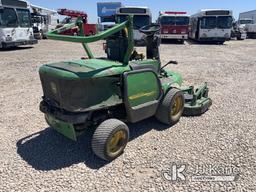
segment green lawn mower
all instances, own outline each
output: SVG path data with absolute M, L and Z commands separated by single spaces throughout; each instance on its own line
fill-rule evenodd
M 80 43 L 82 44 L 89 58 L 72 61 L 61 62 L 43 65 L 39 70 L 44 96 L 39 108 L 45 115 L 46 120 L 50 127 L 51 127 L 68 138 L 74 140 L 88 129 L 95 129 L 91 143 L 93 152 L 102 159 L 110 161 L 116 158 L 122 154 L 129 139 L 129 130 L 126 123 L 135 123 L 154 116 L 162 123 L 171 126 L 177 123 L 182 115 L 191 116 L 200 115 L 208 110 L 212 102 L 208 95 L 208 89 L 206 84 L 196 89 L 193 87 L 181 87 L 182 79 L 180 74 L 163 69 L 169 64 L 175 62 L 170 62 L 162 67 L 159 54 L 159 41 L 158 34 L 160 27 L 154 24 L 143 27 L 140 31 L 146 35 L 147 48 L 146 60 L 144 55 L 137 53 L 134 48 L 133 39 L 133 27 L 132 16 L 129 16 L 125 22 L 121 23 L 106 31 L 93 36 L 86 37 L 82 36 L 83 23 L 78 19 L 76 23 L 80 29 L 81 36 L 67 36 L 59 35 L 58 33 L 73 26 L 74 24 L 64 26 L 47 34 L 49 39 Z M 89 48 L 88 43 L 105 39 L 106 41 L 105 46 L 106 58 L 95 58 Z

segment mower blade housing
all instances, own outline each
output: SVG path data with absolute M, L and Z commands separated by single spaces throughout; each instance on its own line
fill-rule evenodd
M 192 86 L 191 87 L 182 89 L 184 94 L 185 99 L 185 103 L 184 107 L 183 116 L 199 116 L 203 114 L 209 109 L 212 104 L 212 100 L 208 97 L 208 94 L 209 90 L 207 86 L 207 83 L 204 83 L 203 85 L 196 89 Z

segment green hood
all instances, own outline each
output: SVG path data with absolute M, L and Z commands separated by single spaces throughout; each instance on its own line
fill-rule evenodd
M 103 59 L 89 59 L 87 60 L 81 60 L 66 62 L 61 62 L 43 65 L 39 70 L 40 74 L 47 73 L 48 75 L 60 77 L 67 79 L 79 79 L 92 78 L 110 76 L 121 74 L 126 71 L 130 71 L 130 67 L 119 62 L 105 60 Z

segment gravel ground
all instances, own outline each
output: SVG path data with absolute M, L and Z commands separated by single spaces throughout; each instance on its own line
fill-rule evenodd
M 256 40 L 236 41 L 231 41 L 223 45 L 200 45 L 189 42 L 184 45 L 174 44 L 162 44 L 161 49 L 161 55 L 163 63 L 176 59 L 180 64 L 169 66 L 169 68 L 182 74 L 186 85 L 208 82 L 210 90 L 210 95 L 214 102 L 212 107 L 207 113 L 200 117 L 191 118 L 183 117 L 178 124 L 170 128 L 164 127 L 153 118 L 129 126 L 131 130 L 131 139 L 123 155 L 114 161 L 108 164 L 94 156 L 90 148 L 89 135 L 82 136 L 77 143 L 67 140 L 48 127 L 44 120 L 43 114 L 39 112 L 38 108 L 42 93 L 38 72 L 38 67 L 45 63 L 79 58 L 84 54 L 81 45 L 44 40 L 32 48 L 28 47 L 4 51 L 0 51 L 0 136 L 0 191 L 133 191 L 187 191 L 191 192 L 236 191 L 256 191 L 256 136 L 255 132 L 256 118 L 256 58 L 255 54 L 256 46 Z M 197 166 L 206 167 L 215 166 L 216 170 L 211 170 L 213 175 L 225 175 L 224 168 L 233 167 L 239 174 L 238 180 L 231 182 L 196 182 L 191 179 Z M 163 177 L 163 173 L 171 174 L 171 168 L 173 164 L 186 165 L 185 175 L 187 181 L 169 181 Z M 91 46 L 99 56 L 102 52 L 102 41 Z M 223 171 L 217 173 L 216 169 Z M 205 175 L 207 171 L 205 167 Z

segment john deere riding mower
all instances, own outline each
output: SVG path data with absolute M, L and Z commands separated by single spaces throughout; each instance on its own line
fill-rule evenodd
M 145 60 L 143 55 L 138 53 L 134 50 L 133 39 L 133 29 L 132 16 L 129 16 L 126 22 L 121 23 L 106 31 L 96 35 L 87 37 L 82 36 L 68 36 L 58 35 L 59 31 L 73 27 L 72 24 L 48 33 L 48 39 L 80 43 L 82 44 L 88 56 L 88 58 L 78 60 L 61 62 L 43 65 L 39 71 L 44 94 L 43 99 L 40 105 L 40 109 L 45 115 L 47 123 L 58 132 L 70 139 L 74 140 L 86 130 L 91 129 L 95 130 L 91 141 L 92 149 L 97 156 L 105 160 L 110 161 L 121 155 L 123 152 L 129 139 L 129 130 L 126 123 L 135 123 L 154 116 L 162 123 L 171 126 L 177 123 L 182 115 L 200 115 L 206 111 L 211 105 L 211 99 L 208 98 L 208 87 L 205 85 L 195 90 L 191 87 L 181 88 L 182 78 L 178 73 L 166 70 L 161 65 L 158 47 L 159 41 L 157 34 L 160 29 L 159 25 L 152 25 L 143 27 L 140 31 L 146 35 L 147 47 L 147 54 Z M 89 48 L 88 43 L 97 41 L 106 39 L 105 50 L 107 54 L 107 58 L 95 58 Z M 82 33 L 82 23 L 78 18 L 77 24 L 80 28 L 81 35 Z

